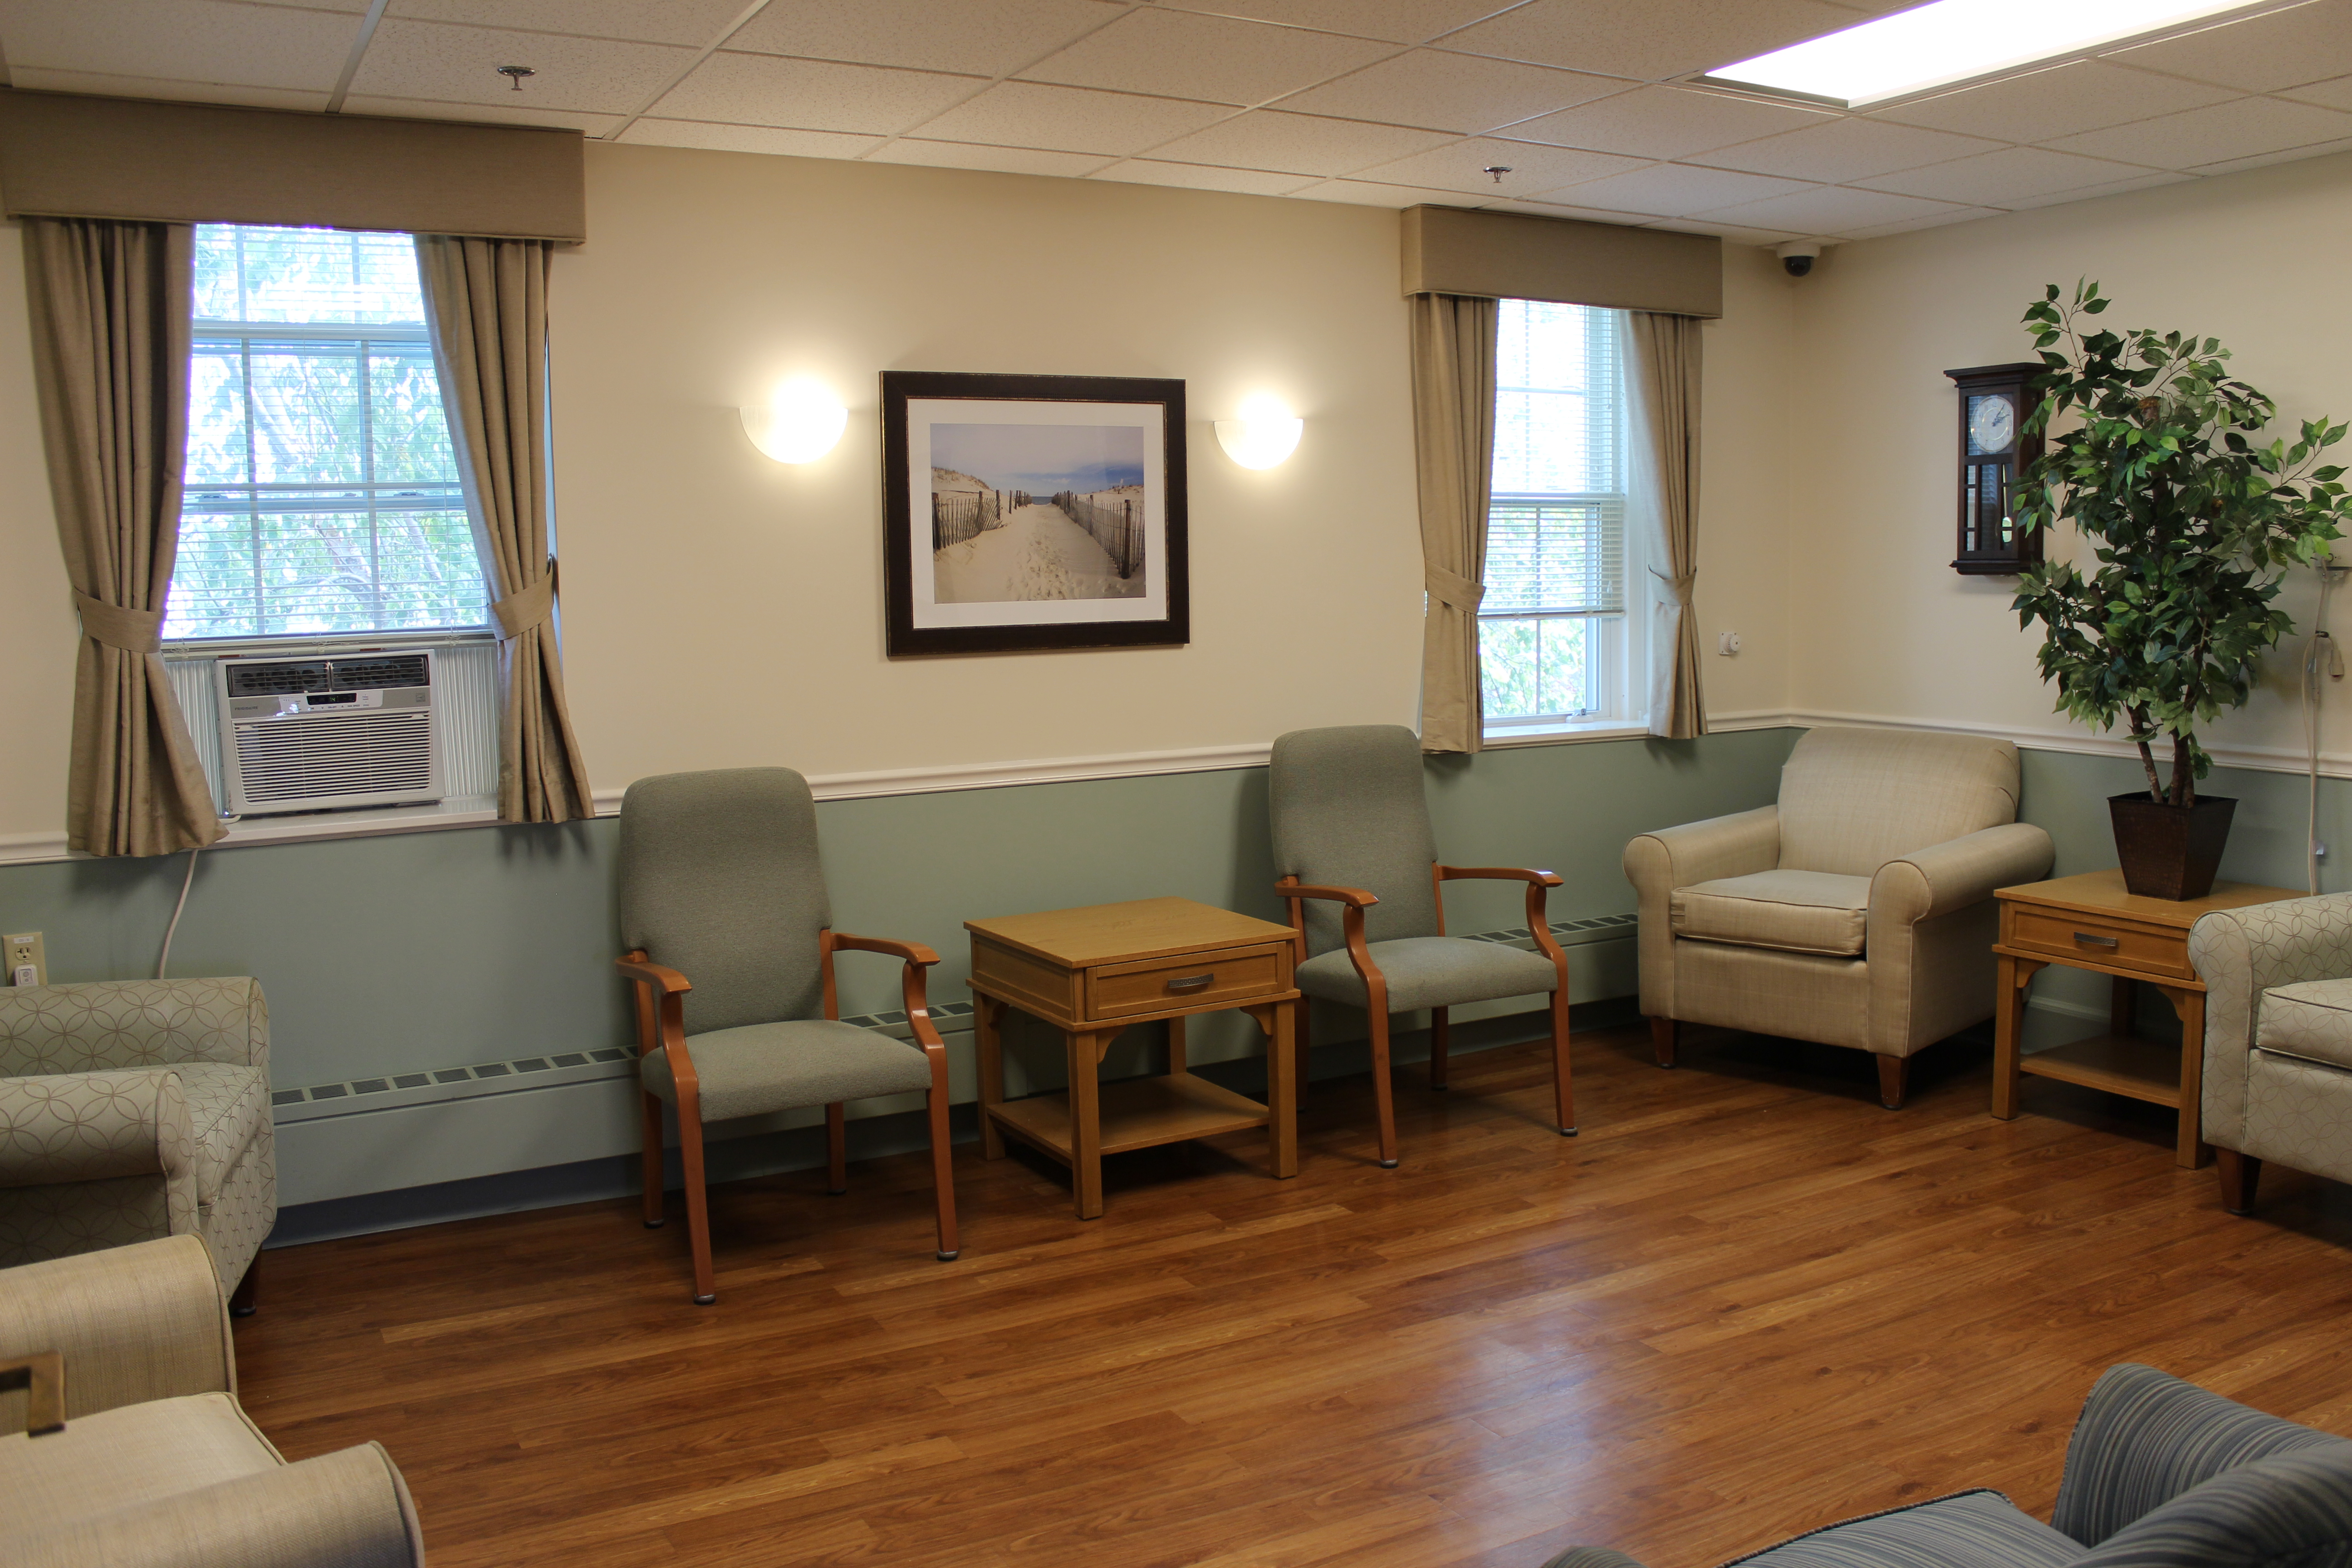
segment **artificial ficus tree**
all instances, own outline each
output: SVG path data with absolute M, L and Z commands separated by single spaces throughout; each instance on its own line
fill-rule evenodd
M 2273 604 L 2287 569 L 2320 559 L 2352 513 L 2340 467 L 2321 463 L 2321 453 L 2346 437 L 2346 424 L 2306 419 L 2294 438 L 2263 438 L 2278 413 L 2272 399 L 2228 374 L 2229 352 L 2215 340 L 2142 329 L 2090 331 L 2087 321 L 2109 308 L 2095 281 L 2079 281 L 2069 302 L 2054 284 L 2023 315 L 2048 372 L 2033 384 L 2042 398 L 2024 427 L 2045 434 L 2044 452 L 2018 476 L 2017 521 L 2028 531 L 2068 521 L 2093 548 L 2095 572 L 2057 561 L 2027 569 L 2013 605 L 2026 628 L 2040 620 L 2048 628 L 2038 658 L 2042 678 L 2058 688 L 2057 710 L 2099 730 L 2123 721 L 2141 757 L 2154 801 L 2186 807 L 2211 764 L 2195 729 L 2248 700 L 2263 655 L 2292 628 L 2292 619 Z M 2169 737 L 2170 779 L 2159 774 L 2153 746 Z

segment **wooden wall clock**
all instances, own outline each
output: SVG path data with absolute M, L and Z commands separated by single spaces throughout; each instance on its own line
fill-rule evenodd
M 2028 384 L 2047 369 L 2037 361 L 1948 370 L 1958 392 L 1958 513 L 1957 554 L 1951 564 L 1962 575 L 2013 575 L 2043 558 L 2040 533 L 2028 533 L 2018 525 L 2013 491 L 2018 474 L 2042 454 L 2042 437 L 2024 433 L 2024 423 L 2038 403 Z

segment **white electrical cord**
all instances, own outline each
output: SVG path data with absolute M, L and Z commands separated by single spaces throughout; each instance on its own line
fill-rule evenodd
M 2326 628 L 2329 602 L 2339 578 L 2349 570 L 2328 560 L 2320 563 L 2320 595 L 2312 634 L 2307 639 L 2303 661 L 2304 718 L 2308 769 L 2306 867 L 2307 892 L 2315 896 L 2319 892 L 2318 874 L 2320 846 L 2317 832 L 2320 730 L 2319 719 L 2323 687 L 2320 679 L 2322 655 L 2326 656 L 2329 679 L 2341 681 L 2346 676 L 2346 663 L 2340 648 Z
M 191 848 L 186 874 L 163 940 L 155 977 L 159 981 L 164 978 L 173 941 L 188 897 L 200 848 Z

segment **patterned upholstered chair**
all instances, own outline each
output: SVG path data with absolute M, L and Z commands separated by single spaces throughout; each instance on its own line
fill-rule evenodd
M 1636 837 L 1624 850 L 1624 872 L 1638 892 L 1640 1008 L 1650 1019 L 1659 1065 L 1675 1065 L 1678 1022 L 1694 1022 L 1866 1050 L 1876 1055 L 1883 1105 L 1900 1107 L 1911 1056 L 1994 1013 L 1996 888 L 2040 879 L 2053 865 L 2053 847 L 2042 828 L 2016 822 L 2020 773 L 2015 747 L 2005 741 L 1910 731 L 1820 727 L 1800 740 L 1783 768 L 1778 805 Z
M 256 980 L 239 977 L 96 983 L 0 988 L 0 1268 L 191 1232 L 207 1242 L 233 1311 L 250 1312 L 257 1295 L 259 1252 L 277 1214 L 267 1003 Z
M 2352 894 L 2336 894 L 2261 905 L 2203 916 L 2191 930 L 2188 947 L 2192 964 L 2208 987 L 2202 1085 L 2202 1135 L 2216 1147 L 2223 1206 L 2235 1215 L 2251 1210 L 2264 1160 L 2339 1181 L 2352 1182 Z
M 929 947 L 834 931 L 820 857 L 813 797 L 802 774 L 778 767 L 668 774 L 639 780 L 625 795 L 620 821 L 619 876 L 625 973 L 636 988 L 643 1097 L 645 1224 L 662 1225 L 664 1104 L 677 1110 L 697 1304 L 716 1301 L 705 1187 L 704 1124 L 823 1105 L 825 1109 L 832 1192 L 846 1190 L 845 1101 L 919 1091 L 928 1097 L 939 1258 L 951 1261 L 961 1250 L 953 1204 L 947 1054 L 927 1010 L 924 969 L 939 961 Z M 847 950 L 901 958 L 903 1005 L 916 1043 L 838 1021 L 834 958 Z
M 1420 742 L 1402 726 L 1352 726 L 1290 731 L 1274 742 L 1269 767 L 1270 815 L 1279 896 L 1286 900 L 1298 945 L 1294 984 L 1308 998 L 1344 1003 L 1368 1012 L 1381 1166 L 1399 1164 L 1390 1069 L 1390 1015 L 1423 1009 L 1432 1012 L 1430 1079 L 1433 1089 L 1446 1088 L 1450 1006 L 1512 996 L 1549 994 L 1555 1088 L 1555 1123 L 1562 1135 L 1574 1135 L 1567 963 L 1544 916 L 1547 894 L 1561 879 L 1546 870 L 1438 865 L 1423 789 Z M 1462 879 L 1509 879 L 1527 883 L 1527 919 L 1537 952 L 1444 934 L 1443 883 Z M 1303 1050 L 1309 1036 L 1303 1017 L 1297 1034 Z
M 2071 1439 L 2051 1524 L 2043 1525 L 1989 1489 L 1966 1491 L 1817 1530 L 1736 1561 L 1726 1568 L 2339 1568 L 2352 1561 L 2352 1442 L 2259 1413 L 2148 1367 L 2128 1363 L 2111 1368 L 2093 1387 Z M 1545 1568 L 1642 1568 L 1633 1559 L 1606 1548 L 1579 1547 L 1551 1559 Z
M 422 1568 L 423 1552 L 416 1514 L 399 1470 L 374 1442 L 288 1464 L 237 1405 L 233 1342 L 206 1249 L 192 1237 L 176 1237 L 0 1271 L 0 1559 L 15 1568 L 184 1568 L 193 1564 L 238 1564 L 247 1568 Z

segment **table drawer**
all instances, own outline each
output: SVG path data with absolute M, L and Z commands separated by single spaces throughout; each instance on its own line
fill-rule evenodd
M 1275 943 L 1102 966 L 1087 971 L 1087 1012 L 1089 1017 L 1107 1018 L 1209 1005 L 1234 1005 L 1289 991 L 1288 943 Z
M 2185 933 L 2152 930 L 2031 905 L 2009 905 L 2005 944 L 2015 949 L 2047 953 L 2061 960 L 2083 960 L 2183 979 L 2196 978 L 2187 960 Z

